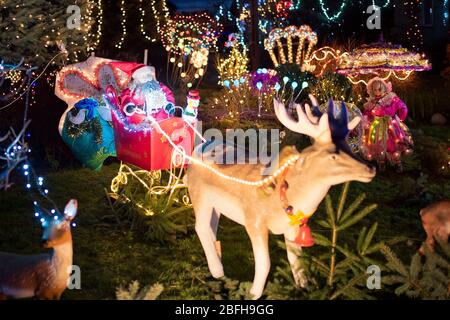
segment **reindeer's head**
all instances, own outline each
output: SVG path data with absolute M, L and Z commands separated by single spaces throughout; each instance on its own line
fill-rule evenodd
M 42 216 L 40 219 L 43 228 L 42 243 L 43 248 L 52 248 L 59 245 L 72 241 L 71 234 L 71 222 L 77 213 L 77 200 L 71 199 L 66 205 L 63 215 L 58 215 L 60 214 Z
M 313 109 L 307 104 L 305 104 L 305 112 L 300 105 L 296 105 L 299 120 L 297 122 L 289 117 L 283 104 L 276 100 L 274 102 L 275 113 L 282 124 L 292 131 L 308 135 L 314 139 L 313 145 L 302 151 L 302 155 L 297 162 L 294 170 L 301 170 L 301 175 L 302 179 L 309 179 L 312 184 L 318 183 L 325 186 L 330 186 L 350 181 L 370 182 L 375 175 L 375 169 L 352 152 L 346 141 L 347 136 L 350 131 L 358 125 L 360 118 L 355 118 L 348 124 L 346 105 L 343 102 L 339 118 L 335 118 L 334 104 L 330 101 L 327 114 L 323 114 L 319 111 L 316 99 L 310 94 Z

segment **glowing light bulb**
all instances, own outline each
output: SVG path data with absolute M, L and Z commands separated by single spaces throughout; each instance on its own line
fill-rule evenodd
M 281 89 L 281 85 L 278 83 L 276 83 L 274 87 L 274 88 L 277 92 Z

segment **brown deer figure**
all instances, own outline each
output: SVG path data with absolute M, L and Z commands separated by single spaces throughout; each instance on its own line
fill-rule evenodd
M 329 104 L 328 113 L 321 115 L 314 97 L 310 96 L 314 109 L 305 104 L 305 111 L 297 104 L 298 122 L 290 118 L 284 105 L 275 99 L 274 106 L 276 115 L 282 124 L 293 131 L 307 135 L 314 139 L 314 144 L 300 153 L 293 147 L 287 147 L 282 150 L 279 163 L 283 173 L 278 169 L 273 173 L 272 186 L 273 191 L 261 196 L 260 189 L 266 185 L 244 183 L 240 179 L 247 181 L 267 181 L 267 177 L 261 175 L 265 167 L 261 164 L 219 165 L 209 162 L 208 164 L 213 170 L 194 162 L 188 168 L 185 180 L 194 209 L 196 219 L 195 228 L 205 252 L 209 269 L 213 277 L 218 278 L 224 276 L 220 255 L 216 249 L 216 236 L 219 219 L 221 214 L 244 226 L 251 240 L 255 262 L 255 272 L 253 284 L 250 292 L 256 300 L 262 295 L 270 268 L 270 262 L 268 241 L 269 231 L 276 235 L 283 234 L 288 248 L 287 255 L 297 285 L 305 287 L 306 280 L 298 264 L 298 249 L 294 244 L 299 225 L 291 225 L 289 215 L 295 212 L 307 218 L 314 213 L 331 186 L 353 180 L 368 183 L 375 177 L 375 169 L 353 154 L 345 140 L 351 130 L 361 121 L 357 118 L 348 123 L 346 108 L 342 103 L 340 118 L 336 119 L 333 103 Z M 226 179 L 225 175 L 236 179 Z
M 444 243 L 448 242 L 449 237 L 450 233 L 450 200 L 443 200 L 436 202 L 421 210 L 420 213 L 421 218 L 423 227 L 426 232 L 427 236 L 425 243 L 431 251 L 434 251 L 434 248 L 436 240 Z M 423 245 L 418 251 L 423 255 L 424 253 L 424 248 Z
M 66 288 L 71 271 L 73 255 L 71 228 L 71 221 L 76 216 L 77 210 L 77 201 L 72 199 L 66 205 L 63 216 L 57 215 L 51 215 L 40 216 L 40 220 L 43 228 L 42 243 L 43 248 L 53 248 L 51 253 L 36 255 L 22 255 L 0 252 L 0 298 L 25 298 L 36 297 L 40 299 L 59 299 Z

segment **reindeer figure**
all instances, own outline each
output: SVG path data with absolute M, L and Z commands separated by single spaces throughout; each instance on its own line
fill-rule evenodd
M 441 200 L 430 205 L 420 210 L 420 214 L 422 222 L 423 227 L 426 232 L 427 236 L 426 240 L 419 250 L 419 254 L 425 254 L 424 247 L 425 243 L 428 247 L 433 253 L 436 240 L 441 241 L 439 242 L 447 243 L 450 235 L 450 200 Z
M 331 186 L 353 180 L 368 183 L 375 177 L 375 169 L 355 156 L 351 151 L 345 140 L 348 134 L 359 122 L 359 118 L 354 119 L 348 124 L 345 104 L 342 105 L 341 118 L 335 120 L 333 103 L 329 104 L 328 114 L 320 114 L 315 97 L 309 96 L 314 107 L 312 112 L 309 106 L 305 105 L 306 114 L 297 104 L 298 122 L 289 117 L 283 104 L 274 99 L 275 110 L 278 120 L 291 130 L 314 138 L 314 144 L 299 153 L 292 147 L 287 147 L 281 151 L 280 163 L 285 163 L 286 168 L 281 175 L 277 169 L 274 174 L 274 191 L 263 196 L 254 185 L 242 183 L 238 179 L 247 181 L 262 181 L 263 165 L 248 164 L 234 165 L 225 165 L 209 164 L 216 172 L 196 163 L 191 164 L 188 169 L 186 182 L 195 213 L 196 220 L 195 228 L 203 247 L 211 274 L 216 278 L 224 276 L 223 266 L 215 245 L 218 223 L 221 214 L 244 226 L 251 240 L 255 262 L 255 272 L 253 284 L 250 292 L 256 300 L 262 295 L 270 268 L 268 241 L 269 231 L 276 235 L 283 234 L 288 248 L 287 255 L 297 285 L 302 287 L 306 286 L 306 280 L 298 264 L 298 249 L 293 245 L 299 227 L 290 224 L 290 213 L 308 218 L 315 212 Z M 226 179 L 218 175 L 218 172 L 237 179 Z
M 71 270 L 73 254 L 71 228 L 70 224 L 77 212 L 77 200 L 70 200 L 66 205 L 63 216 L 56 215 L 41 217 L 43 229 L 42 244 L 44 248 L 52 248 L 52 253 L 37 255 L 20 255 L 0 252 L 0 299 L 8 297 L 15 298 L 23 298 L 36 297 L 40 299 L 59 299 L 66 288 Z

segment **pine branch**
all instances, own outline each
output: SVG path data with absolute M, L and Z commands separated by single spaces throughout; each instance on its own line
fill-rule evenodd
M 339 221 L 340 222 L 345 220 L 350 216 L 352 215 L 355 210 L 359 207 L 364 200 L 366 196 L 365 194 L 360 194 L 352 203 L 344 212 Z
M 367 275 L 364 273 L 362 273 L 352 278 L 349 282 L 334 293 L 330 298 L 330 300 L 334 300 L 335 299 L 345 292 L 347 291 L 347 293 L 349 292 L 348 290 L 356 289 L 353 287 L 358 284 L 362 281 L 366 279 Z
M 343 212 L 344 206 L 349 188 L 350 182 L 345 182 L 347 183 L 344 183 L 338 205 L 336 219 L 338 222 Z
M 332 203 L 331 197 L 327 194 L 326 198 L 325 199 L 326 206 L 326 210 L 330 225 L 333 227 L 335 224 L 335 213 L 333 208 Z
M 388 265 L 391 269 L 391 270 L 395 271 L 399 273 L 405 277 L 409 277 L 409 274 L 405 266 L 398 258 L 395 254 L 388 246 L 383 244 L 381 247 L 381 251 L 388 261 Z
M 342 221 L 342 222 L 337 228 L 338 231 L 342 231 L 358 222 L 377 208 L 377 204 L 373 204 L 371 205 L 366 207 L 357 214 L 347 219 Z
M 362 255 L 364 255 L 370 244 L 377 229 L 378 225 L 378 224 L 376 221 L 369 230 L 362 245 L 362 247 L 360 253 Z

